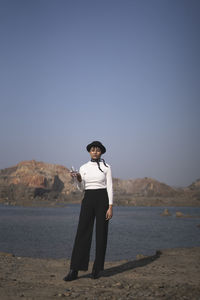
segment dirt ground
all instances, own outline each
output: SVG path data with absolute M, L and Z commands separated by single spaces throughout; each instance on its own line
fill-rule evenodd
M 181 248 L 158 250 L 153 256 L 143 257 L 142 255 L 131 261 L 127 260 L 111 262 L 105 262 L 105 270 L 101 272 L 101 277 L 95 280 L 90 277 L 93 262 L 90 263 L 88 272 L 80 271 L 77 281 L 65 282 L 62 278 L 68 273 L 70 261 L 65 259 L 44 259 L 21 257 L 16 257 L 6 253 L 0 253 L 0 300 L 14 299 L 47 300 L 64 298 L 73 299 L 118 299 L 128 299 L 141 300 L 146 299 L 150 300 L 159 299 L 177 300 L 176 299 L 200 300 L 200 247 L 195 247 L 191 248 Z

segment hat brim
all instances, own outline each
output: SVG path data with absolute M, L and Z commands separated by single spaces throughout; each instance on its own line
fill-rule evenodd
M 92 143 L 88 145 L 87 146 L 86 148 L 89 153 L 91 148 L 92 147 L 99 147 L 101 149 L 101 153 L 104 154 L 106 152 L 106 148 L 101 144 L 97 143 L 92 142 L 94 143 Z

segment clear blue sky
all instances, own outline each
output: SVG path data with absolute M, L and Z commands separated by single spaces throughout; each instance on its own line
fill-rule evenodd
M 77 167 L 89 160 L 89 156 L 85 148 L 87 144 L 94 140 L 99 140 L 106 146 L 107 150 L 103 157 L 112 167 L 113 176 L 125 179 L 132 178 L 151 177 L 171 185 L 180 186 L 188 185 L 200 177 L 200 20 L 200 0 L 195 0 L 44 0 L 0 0 L 0 7 L 0 122 L 0 168 L 12 166 L 23 160 L 35 160 Z

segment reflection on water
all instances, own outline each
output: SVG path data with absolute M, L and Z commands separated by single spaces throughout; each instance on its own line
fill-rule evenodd
M 113 207 L 114 216 L 109 222 L 109 232 L 106 256 L 106 261 L 125 259 L 134 259 L 138 253 L 148 255 L 155 253 L 156 250 L 165 248 L 184 247 L 200 246 L 200 228 L 196 225 L 200 224 L 200 207 L 167 207 L 173 216 L 166 217 L 160 216 L 165 207 Z M 0 206 L 0 251 L 9 252 L 13 253 L 18 256 L 46 257 L 61 258 L 70 258 L 77 227 L 80 209 L 80 204 L 70 204 L 63 208 L 31 208 Z M 197 216 L 192 218 L 177 218 L 174 213 L 178 211 L 195 216 Z M 95 242 L 95 236 L 93 235 L 90 260 L 94 260 Z

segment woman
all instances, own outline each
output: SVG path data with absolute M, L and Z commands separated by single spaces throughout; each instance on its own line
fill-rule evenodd
M 77 279 L 79 270 L 88 271 L 90 250 L 91 246 L 94 221 L 96 217 L 96 246 L 95 259 L 92 270 L 92 278 L 95 279 L 99 278 L 99 274 L 101 270 L 104 270 L 104 263 L 107 243 L 108 227 L 109 220 L 112 218 L 113 193 L 112 178 L 110 165 L 106 164 L 100 156 L 106 152 L 106 148 L 99 141 L 95 141 L 86 146 L 87 151 L 90 153 L 91 159 L 90 161 L 80 167 L 79 173 L 72 173 L 72 177 L 76 177 L 79 189 L 84 190 L 84 197 L 82 201 L 78 226 L 73 248 L 71 259 L 70 270 L 68 274 L 64 279 L 65 281 L 69 281 Z

